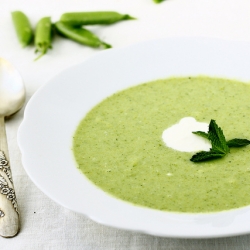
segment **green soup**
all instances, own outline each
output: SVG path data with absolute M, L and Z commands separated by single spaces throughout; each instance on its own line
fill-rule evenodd
M 199 163 L 189 161 L 193 153 L 180 152 L 166 147 L 162 139 L 163 131 L 185 117 L 194 117 L 198 122 L 208 122 L 213 118 L 217 123 L 222 128 L 227 139 L 240 138 L 250 139 L 250 85 L 236 81 L 205 77 L 188 77 L 164 79 L 139 85 L 119 92 L 107 98 L 92 109 L 80 123 L 75 133 L 73 141 L 73 149 L 76 161 L 80 170 L 96 185 L 111 195 L 134 204 L 161 210 L 181 212 L 212 212 L 226 210 L 245 206 L 250 204 L 250 146 L 232 150 L 225 158 Z

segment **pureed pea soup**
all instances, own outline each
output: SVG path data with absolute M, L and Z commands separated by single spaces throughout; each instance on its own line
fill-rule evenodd
M 185 78 L 176 78 L 164 79 L 139 85 L 119 92 L 107 98 L 92 109 L 80 123 L 75 133 L 73 141 L 73 149 L 76 161 L 80 170 L 96 185 L 108 193 L 118 198 L 135 204 L 160 210 L 183 212 L 212 212 L 226 210 L 250 205 L 250 145 L 240 149 L 230 148 L 231 153 L 221 159 L 197 163 L 189 161 L 194 152 L 181 152 L 168 147 L 163 143 L 162 134 L 165 129 L 175 124 L 185 117 L 194 117 L 197 121 L 209 123 L 211 119 L 215 120 L 223 130 L 226 139 L 239 138 L 250 138 L 250 85 L 236 81 L 206 77 L 187 77 Z

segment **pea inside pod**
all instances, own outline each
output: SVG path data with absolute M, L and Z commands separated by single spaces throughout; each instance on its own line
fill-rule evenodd
M 23 12 L 19 11 L 13 11 L 12 13 L 11 11 L 12 18 L 16 32 L 18 39 L 23 48 L 24 47 L 25 47 L 31 43 L 33 37 L 33 33 L 32 28 L 28 19 L 28 18 Z
M 51 44 L 52 36 L 52 25 L 50 17 L 45 17 L 41 19 L 40 19 L 37 25 L 35 35 L 35 41 L 36 51 L 34 52 L 40 52 L 40 54 L 36 59 L 36 60 L 38 59 L 45 54 L 49 48 L 52 48 Z
M 88 46 L 97 48 L 98 47 L 111 48 L 111 45 L 108 44 L 102 41 L 94 34 L 90 31 L 84 28 L 77 28 L 59 21 L 55 23 L 55 27 L 58 32 L 66 37 L 75 41 L 81 44 L 83 44 Z
M 60 21 L 69 25 L 73 26 L 92 25 L 99 24 L 104 25 L 111 24 L 124 20 L 129 20 L 136 19 L 127 14 L 122 14 L 112 11 L 99 11 L 97 12 L 77 12 L 65 13 L 61 16 Z

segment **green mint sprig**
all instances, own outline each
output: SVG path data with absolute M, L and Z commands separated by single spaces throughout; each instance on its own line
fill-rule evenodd
M 246 146 L 250 144 L 250 140 L 244 139 L 239 139 L 237 138 L 227 141 L 226 140 L 222 130 L 216 123 L 215 120 L 211 120 L 209 125 L 209 129 L 208 133 L 201 131 L 192 132 L 195 134 L 205 138 L 211 141 L 212 148 L 210 148 L 210 151 L 201 151 L 192 156 L 190 160 L 194 162 L 198 162 L 210 160 L 224 157 L 226 155 L 230 152 L 230 147 L 241 147 Z

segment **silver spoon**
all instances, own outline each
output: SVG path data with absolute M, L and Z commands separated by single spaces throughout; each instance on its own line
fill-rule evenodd
M 0 59 L 0 235 L 4 237 L 11 237 L 15 236 L 18 232 L 20 227 L 18 207 L 14 188 L 10 166 L 9 161 L 9 157 L 7 141 L 5 129 L 5 118 L 17 112 L 23 106 L 25 99 L 25 90 L 23 82 L 21 77 L 17 70 L 7 61 L 1 58 Z

